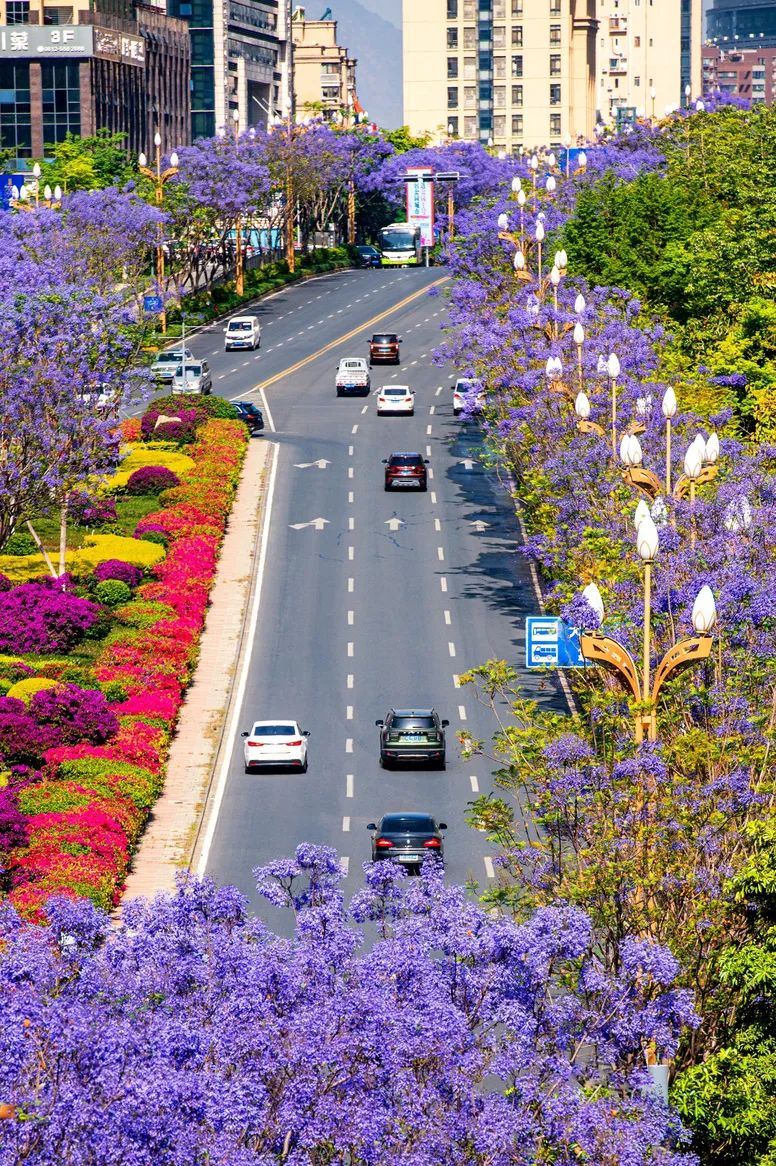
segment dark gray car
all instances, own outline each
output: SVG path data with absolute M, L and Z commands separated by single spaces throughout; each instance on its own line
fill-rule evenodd
M 444 852 L 442 832 L 447 829 L 446 823 L 436 821 L 430 814 L 418 812 L 393 812 L 384 815 L 378 822 L 368 824 L 367 829 L 373 832 L 371 842 L 372 862 L 390 858 L 408 867 L 419 867 L 427 855 L 432 854 L 443 860 Z
M 375 722 L 380 730 L 380 764 L 386 769 L 398 763 L 419 763 L 430 764 L 440 769 L 446 769 L 445 729 L 450 721 L 440 719 L 435 709 L 390 709 L 385 718 Z

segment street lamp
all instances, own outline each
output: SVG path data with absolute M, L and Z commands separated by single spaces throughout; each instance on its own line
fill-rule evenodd
M 617 456 L 617 378 L 619 377 L 621 369 L 620 362 L 616 354 L 611 353 L 606 362 L 606 372 L 610 382 L 611 408 L 611 437 L 613 458 Z
M 687 83 L 684 89 L 685 100 L 685 104 L 689 107 L 691 94 L 692 90 L 691 85 Z
M 581 392 L 583 388 L 583 347 L 585 339 L 585 331 L 581 322 L 577 321 L 574 327 L 573 334 L 574 343 L 577 347 L 577 358 L 579 391 Z
M 654 85 L 650 87 L 649 94 L 650 99 L 651 103 L 651 122 L 654 123 L 655 119 L 655 103 L 657 95 L 656 89 Z
M 433 179 L 437 182 L 448 183 L 447 194 L 447 206 L 448 228 L 449 238 L 453 238 L 454 234 L 455 207 L 454 200 L 454 196 L 455 184 L 460 180 L 460 173 L 457 171 L 440 171 L 433 174 Z
M 165 184 L 178 173 L 178 155 L 174 152 L 170 155 L 169 166 L 162 170 L 161 161 L 161 136 L 158 130 L 154 133 L 155 163 L 155 170 L 148 166 L 148 161 L 144 153 L 138 154 L 138 166 L 140 173 L 154 184 L 156 205 L 162 210 Z M 167 330 L 167 319 L 166 308 L 163 301 L 163 292 L 165 275 L 163 237 L 163 226 L 160 221 L 157 230 L 156 266 L 158 296 L 162 299 L 162 307 L 160 315 L 161 329 L 164 335 Z
M 235 224 L 235 290 L 237 295 L 242 298 L 245 290 L 244 279 L 244 263 L 242 229 L 242 217 L 238 214 Z M 239 151 L 239 127 L 240 115 L 238 109 L 233 109 L 232 115 L 234 130 L 235 150 Z
M 631 655 L 620 643 L 599 631 L 583 633 L 580 638 L 582 656 L 589 662 L 599 664 L 615 673 L 636 704 L 634 735 L 636 743 L 657 740 L 657 705 L 661 691 L 668 678 L 709 657 L 712 641 L 711 632 L 716 622 L 716 608 L 713 594 L 708 586 L 701 587 L 693 605 L 691 618 L 695 635 L 684 638 L 669 648 L 657 665 L 653 680 L 651 676 L 651 596 L 653 568 L 659 549 L 658 531 L 651 516 L 642 511 L 636 534 L 636 548 L 644 568 L 644 616 L 641 676 Z M 589 584 L 582 593 L 603 624 L 605 610 L 596 584 Z

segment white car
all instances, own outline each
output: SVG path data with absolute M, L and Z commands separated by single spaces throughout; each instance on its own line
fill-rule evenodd
M 454 416 L 460 415 L 467 403 L 470 403 L 470 413 L 480 412 L 484 405 L 485 397 L 481 381 L 470 378 L 458 378 L 455 382 L 453 388 L 453 410 Z
M 260 347 L 261 341 L 261 324 L 255 315 L 233 316 L 224 329 L 225 339 L 225 351 L 230 351 L 234 349 L 247 349 L 254 350 Z
M 295 719 L 255 721 L 250 732 L 243 731 L 245 772 L 248 773 L 259 768 L 288 766 L 303 772 L 307 772 L 308 760 L 308 751 L 307 740 L 309 732 L 301 729 Z
M 408 385 L 390 385 L 379 389 L 377 396 L 377 415 L 388 414 L 414 414 L 415 394 Z

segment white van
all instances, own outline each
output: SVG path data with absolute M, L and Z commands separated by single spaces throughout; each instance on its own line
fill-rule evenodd
M 224 330 L 225 336 L 225 351 L 236 349 L 249 349 L 254 350 L 260 347 L 261 339 L 261 326 L 257 317 L 252 315 L 238 316 L 231 318 Z

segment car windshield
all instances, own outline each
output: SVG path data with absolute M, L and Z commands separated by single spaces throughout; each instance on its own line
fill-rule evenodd
M 361 369 L 363 366 L 363 362 L 357 359 L 353 359 L 351 360 L 343 360 L 341 363 L 343 368 L 350 369 Z
M 248 321 L 231 321 L 228 327 L 230 331 L 250 331 L 252 328 L 252 323 Z
M 201 364 L 195 364 L 187 363 L 185 371 L 187 377 L 192 376 L 198 376 L 202 375 L 202 368 Z M 183 366 L 179 366 L 175 376 L 183 377 Z
M 395 343 L 397 339 L 396 334 L 375 334 L 372 338 L 372 343 L 377 344 Z
M 179 351 L 175 352 L 166 352 L 158 354 L 156 358 L 156 363 L 180 363 L 182 356 L 182 352 Z
M 398 716 L 393 718 L 391 725 L 391 729 L 407 731 L 432 729 L 436 727 L 433 717 L 429 716 L 403 717 Z
M 426 833 L 435 831 L 435 825 L 433 820 L 430 816 L 421 814 L 394 814 L 387 815 L 382 819 L 381 828 L 383 832 L 394 833 Z
M 409 389 L 404 387 L 393 387 L 382 390 L 384 395 L 390 396 L 390 395 L 403 397 L 409 394 Z
M 258 724 L 254 726 L 253 735 L 258 737 L 285 736 L 294 736 L 296 732 L 295 726 L 287 723 L 281 723 L 277 724 Z
M 422 460 L 419 454 L 399 454 L 391 456 L 389 464 L 397 466 L 412 466 L 421 464 Z

